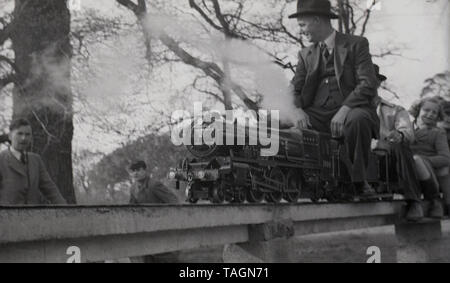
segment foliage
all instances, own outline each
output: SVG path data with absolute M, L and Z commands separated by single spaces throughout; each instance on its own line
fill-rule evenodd
M 446 72 L 436 74 L 431 78 L 425 80 L 425 84 L 424 88 L 423 88 L 420 96 L 421 98 L 435 96 L 439 96 L 443 98 L 448 101 L 450 101 L 450 71 L 444 71 Z
M 116 195 L 123 193 L 129 179 L 127 168 L 132 161 L 139 160 L 144 160 L 147 164 L 149 172 L 151 172 L 153 178 L 165 182 L 170 167 L 175 167 L 180 160 L 188 156 L 187 150 L 183 147 L 175 147 L 170 140 L 170 137 L 166 135 L 159 136 L 152 134 L 141 138 L 124 146 L 105 156 L 96 164 L 92 168 L 87 174 L 88 190 L 93 194 L 104 193 L 107 198 L 112 198 L 112 201 L 118 201 L 118 198 L 124 198 Z

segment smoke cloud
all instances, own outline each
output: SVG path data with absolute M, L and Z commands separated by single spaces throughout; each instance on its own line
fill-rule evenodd
M 252 89 L 263 97 L 260 107 L 266 110 L 280 110 L 280 120 L 284 123 L 295 124 L 297 111 L 294 102 L 294 98 L 289 89 L 289 82 L 283 70 L 277 67 L 266 53 L 256 46 L 248 42 L 236 39 L 225 39 L 223 35 L 216 33 L 212 34 L 205 32 L 205 28 L 198 22 L 188 18 L 166 16 L 159 14 L 151 14 L 146 17 L 145 27 L 153 38 L 157 38 L 161 35 L 165 33 L 182 43 L 182 47 L 187 49 L 192 54 L 204 60 L 209 60 L 215 62 L 220 66 L 222 62 L 226 61 L 230 63 L 230 79 L 238 83 L 251 93 Z

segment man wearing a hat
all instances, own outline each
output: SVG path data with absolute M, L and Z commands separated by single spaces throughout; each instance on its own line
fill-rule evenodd
M 153 180 L 147 170 L 147 164 L 143 160 L 139 160 L 132 163 L 129 167 L 129 173 L 133 182 L 132 186 L 130 189 L 130 204 L 161 204 L 178 203 L 178 197 L 160 182 Z M 130 258 L 131 263 L 169 263 L 178 262 L 179 252 L 172 252 L 170 253 L 166 253 L 154 255 L 150 255 Z
M 379 139 L 372 141 L 372 150 L 375 152 L 390 152 L 389 164 L 390 168 L 395 170 L 400 185 L 403 189 L 403 193 L 407 206 L 405 218 L 410 221 L 419 221 L 424 215 L 420 198 L 421 193 L 420 185 L 415 170 L 415 164 L 412 151 L 409 145 L 415 140 L 413 126 L 406 109 L 398 105 L 389 102 L 378 96 L 373 100 L 376 107 L 377 114 L 380 120 L 380 132 Z M 386 80 L 387 77 L 379 73 L 379 69 L 378 65 L 374 65 L 375 72 L 380 83 Z
M 336 138 L 344 138 L 352 165 L 349 169 L 355 189 L 363 195 L 371 195 L 376 192 L 366 183 L 366 173 L 372 137 L 377 136 L 379 131 L 379 122 L 373 100 L 377 95 L 377 89 L 379 82 L 376 76 L 369 51 L 369 44 L 366 38 L 341 33 L 334 30 L 331 24 L 331 19 L 339 18 L 331 10 L 331 6 L 329 0 L 299 0 L 296 13 L 288 17 L 297 19 L 302 35 L 312 44 L 299 52 L 299 60 L 295 76 L 291 82 L 291 86 L 295 99 L 295 104 L 298 109 L 298 128 L 306 128 L 310 127 L 318 131 L 331 133 Z
M 374 103 L 376 106 L 376 111 L 380 121 L 380 135 L 378 140 L 374 143 L 372 143 L 372 149 L 389 150 L 391 149 L 393 145 L 404 142 L 408 144 L 412 143 L 414 140 L 414 133 L 412 123 L 409 117 L 409 114 L 406 109 L 398 105 L 389 102 L 378 96 L 374 98 Z M 379 73 L 379 66 L 374 64 L 374 68 L 378 79 L 381 83 L 388 78 Z
M 147 171 L 147 164 L 143 161 L 140 160 L 133 163 L 129 166 L 129 172 L 133 182 L 133 184 L 130 190 L 130 204 L 152 204 L 177 203 L 178 199 L 174 193 L 173 193 L 165 186 L 160 182 L 151 179 L 149 174 Z

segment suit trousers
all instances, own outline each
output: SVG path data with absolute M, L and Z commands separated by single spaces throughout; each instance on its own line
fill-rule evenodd
M 371 108 L 352 108 L 349 113 L 344 124 L 344 140 L 349 158 L 352 164 L 349 170 L 351 177 L 353 183 L 365 182 L 367 176 L 366 174 L 369 160 L 369 156 L 371 149 L 371 139 L 377 137 L 379 132 L 379 120 L 375 110 Z M 331 121 L 336 113 L 338 112 L 339 108 L 331 109 L 316 107 L 311 107 L 304 110 L 309 116 L 312 127 L 314 130 L 327 133 L 331 133 Z
M 403 190 L 403 194 L 406 201 L 420 201 L 421 189 L 418 179 L 416 175 L 414 157 L 413 159 L 413 154 L 408 144 L 398 144 L 394 145 L 391 145 L 390 152 L 391 159 L 389 165 L 390 163 L 391 168 L 395 168 L 395 172 L 397 173 L 399 184 Z

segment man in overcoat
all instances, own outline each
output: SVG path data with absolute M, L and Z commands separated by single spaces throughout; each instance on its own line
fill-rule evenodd
M 24 119 L 16 119 L 10 125 L 9 139 L 11 143 L 10 147 L 0 153 L 0 205 L 14 205 L 43 204 L 43 195 L 51 204 L 65 204 L 67 203 L 50 177 L 40 156 L 39 155 L 28 151 L 32 142 L 32 130 L 28 121 Z

